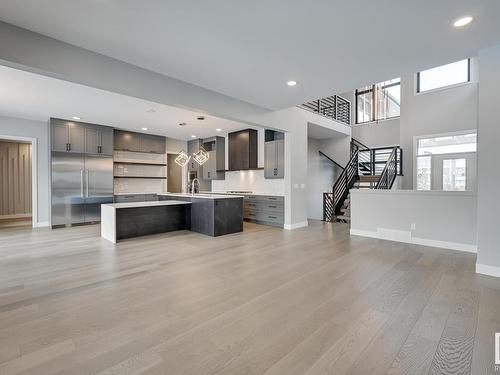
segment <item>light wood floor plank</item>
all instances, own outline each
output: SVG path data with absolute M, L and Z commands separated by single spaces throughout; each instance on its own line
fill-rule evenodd
M 493 373 L 492 332 L 500 329 L 500 280 L 475 275 L 475 255 L 420 246 L 349 236 L 349 225 L 311 221 L 309 227 L 292 231 L 246 223 L 244 233 L 214 238 L 185 231 L 143 237 L 112 244 L 99 238 L 99 226 L 85 226 L 55 230 L 14 228 L 0 229 L 0 374 L 71 374 L 168 374 L 267 375 L 360 374 Z

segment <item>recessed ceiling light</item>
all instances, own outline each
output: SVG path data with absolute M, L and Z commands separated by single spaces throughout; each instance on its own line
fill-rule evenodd
M 147 131 L 149 129 L 147 127 L 143 127 L 141 128 L 143 131 Z
M 71 117 L 75 120 L 81 120 L 81 118 L 76 116 Z
M 196 135 L 191 135 L 191 138 L 196 138 Z
M 291 80 L 289 81 L 287 81 L 287 85 L 291 87 L 295 86 L 297 85 L 297 81 Z
M 467 25 L 473 21 L 473 17 L 471 16 L 465 16 L 458 19 L 453 23 L 454 27 L 462 27 Z
M 198 120 L 202 121 L 206 119 L 205 118 L 204 116 L 198 116 L 197 119 Z
M 223 129 L 217 128 L 216 131 L 219 132 Z

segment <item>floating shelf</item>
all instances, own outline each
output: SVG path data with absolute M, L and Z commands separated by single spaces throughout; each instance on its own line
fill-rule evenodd
M 168 177 L 156 177 L 138 176 L 114 176 L 114 178 L 121 178 L 138 179 L 165 179 Z
M 163 163 L 153 163 L 137 162 L 119 161 L 114 161 L 115 164 L 122 164 L 135 165 L 139 165 L 156 166 L 167 166 L 167 164 Z

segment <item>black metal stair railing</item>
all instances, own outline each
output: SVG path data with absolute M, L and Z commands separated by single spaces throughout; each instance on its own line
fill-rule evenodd
M 360 178 L 360 176 L 365 175 L 380 176 L 375 186 L 375 189 L 391 189 L 397 176 L 403 174 L 402 164 L 403 152 L 399 146 L 395 146 L 378 148 L 371 148 L 352 138 L 350 149 L 351 158 L 333 185 L 332 192 L 323 193 L 323 221 L 335 221 L 341 210 L 350 190 Z
M 355 150 L 348 163 L 337 179 L 332 189 L 332 193 L 323 193 L 323 217 L 324 221 L 334 221 L 336 215 L 340 214 L 340 210 L 352 187 L 358 178 L 358 151 Z
M 392 152 L 389 157 L 381 174 L 378 182 L 375 189 L 391 189 L 393 185 L 398 174 L 398 164 L 397 151 L 399 147 L 394 147 Z
M 300 108 L 315 112 L 346 124 L 351 126 L 351 103 L 344 98 L 337 95 L 333 95 L 320 99 L 309 102 L 303 104 L 298 106 Z

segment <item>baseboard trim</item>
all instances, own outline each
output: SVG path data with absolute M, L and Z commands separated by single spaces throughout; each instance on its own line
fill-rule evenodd
M 50 225 L 51 224 L 47 221 L 48 222 L 36 222 L 34 226 L 36 228 L 49 227 Z
M 406 243 L 440 248 L 472 253 L 477 253 L 477 246 L 468 244 L 452 242 L 436 240 L 422 238 L 409 236 L 407 239 L 397 238 L 390 238 L 384 235 L 379 232 L 351 229 L 349 234 L 353 235 L 386 240 Z
M 308 221 L 304 221 L 302 222 L 301 222 L 293 224 L 284 224 L 284 229 L 290 230 L 299 229 L 297 228 L 307 227 L 308 225 Z
M 484 275 L 496 277 L 500 278 L 500 267 L 481 264 L 476 263 L 476 273 Z

